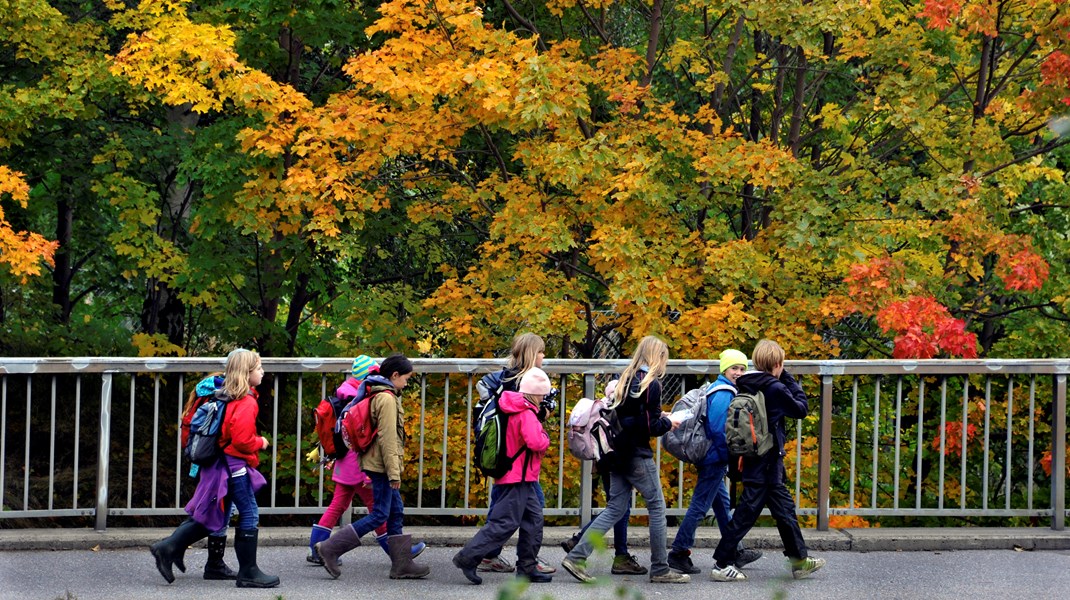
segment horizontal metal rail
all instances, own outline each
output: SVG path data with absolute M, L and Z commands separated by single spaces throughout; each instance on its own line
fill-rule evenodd
M 1069 360 L 877 360 L 873 361 L 789 361 L 786 366 L 801 381 L 810 401 L 810 416 L 789 422 L 785 462 L 800 514 L 818 528 L 904 523 L 921 518 L 951 518 L 995 525 L 993 519 L 1049 519 L 1051 528 L 1062 529 L 1066 518 L 1066 378 Z M 108 518 L 180 515 L 195 483 L 186 474 L 177 440 L 184 398 L 203 375 L 223 369 L 224 358 L 0 358 L 0 519 L 93 518 L 96 529 L 105 530 Z M 414 359 L 417 375 L 402 395 L 407 418 L 406 513 L 411 515 L 477 517 L 487 514 L 487 483 L 472 465 L 472 418 L 476 407 L 475 384 L 482 375 L 502 368 L 504 361 L 495 359 Z M 304 457 L 315 445 L 311 410 L 341 381 L 352 361 L 339 358 L 266 358 L 259 427 L 273 442 L 259 466 L 269 481 L 260 510 L 263 515 L 316 515 L 322 512 L 330 498 L 331 477 Z M 545 424 L 552 443 L 541 470 L 548 517 L 577 517 L 585 522 L 599 512 L 591 466 L 569 455 L 563 424 L 579 397 L 592 396 L 628 363 L 622 360 L 547 360 L 543 365 L 561 391 L 559 409 Z M 655 443 L 669 515 L 683 516 L 694 484 L 694 469 L 670 457 Z M 690 388 L 717 377 L 717 361 L 671 360 L 668 367 L 666 407 Z M 632 514 L 647 514 L 641 504 Z

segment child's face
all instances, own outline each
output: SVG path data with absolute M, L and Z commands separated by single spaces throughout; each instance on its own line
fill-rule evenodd
M 724 375 L 731 383 L 735 383 L 739 376 L 740 376 L 746 371 L 746 367 L 743 365 L 736 364 L 738 365 L 733 365 L 724 371 Z
M 541 350 L 536 354 L 535 361 L 535 366 L 541 368 L 545 357 L 545 350 Z
M 259 386 L 262 381 L 264 373 L 264 370 L 260 361 L 257 361 L 257 363 L 253 370 L 250 372 L 249 381 L 251 387 Z
M 396 373 L 390 376 L 390 380 L 395 389 L 399 391 L 403 389 L 406 386 L 409 379 L 413 372 L 410 372 L 403 375 L 400 375 Z

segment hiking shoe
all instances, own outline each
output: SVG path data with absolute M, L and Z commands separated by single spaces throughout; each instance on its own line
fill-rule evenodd
M 577 560 L 573 561 L 567 557 L 562 561 L 561 565 L 567 572 L 580 582 L 586 583 L 595 581 L 595 578 L 588 574 L 586 570 L 586 560 Z
M 794 579 L 804 579 L 824 566 L 826 562 L 825 559 L 808 557 L 803 559 L 791 561 L 792 575 Z
M 716 564 L 710 573 L 710 580 L 720 582 L 728 582 L 743 581 L 747 579 L 746 575 L 740 571 L 733 565 L 729 565 L 723 568 L 719 568 Z
M 696 574 L 701 571 L 694 566 L 690 556 L 690 550 L 684 550 L 682 551 L 673 551 L 668 554 L 667 560 L 669 568 L 685 574 Z
M 672 570 L 670 570 L 665 573 L 656 575 L 651 574 L 649 579 L 651 583 L 673 583 L 675 584 L 690 583 L 690 575 L 678 573 Z
M 482 578 L 478 576 L 475 568 L 464 563 L 462 560 L 461 554 L 459 552 L 453 556 L 452 561 L 455 566 L 460 569 L 466 578 L 472 583 L 479 586 L 482 582 Z
M 611 573 L 621 575 L 640 575 L 648 573 L 648 569 L 639 564 L 634 555 L 618 555 L 614 557 Z
M 536 572 L 543 574 L 552 574 L 557 572 L 557 569 L 549 564 L 542 560 L 541 557 L 537 557 L 536 562 Z
M 763 554 L 760 550 L 747 548 L 737 553 L 737 556 L 734 564 L 737 568 L 741 568 L 761 558 Z
M 578 542 L 581 537 L 574 535 L 568 539 L 561 542 L 561 546 L 564 550 L 567 553 L 571 552 Z
M 495 557 L 490 559 L 484 558 L 476 569 L 481 572 L 493 572 L 504 573 L 513 572 L 515 567 L 505 559 L 500 556 Z

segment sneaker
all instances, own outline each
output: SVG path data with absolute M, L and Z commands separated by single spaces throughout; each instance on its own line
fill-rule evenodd
M 681 584 L 690 582 L 690 576 L 686 574 L 682 574 L 671 570 L 670 570 L 665 573 L 657 575 L 651 575 L 649 579 L 651 583 L 674 583 Z
M 618 555 L 614 557 L 612 569 L 611 570 L 612 574 L 625 575 L 640 575 L 649 573 L 647 569 L 638 563 L 635 555 Z
M 493 572 L 504 573 L 513 572 L 516 567 L 500 556 L 495 557 L 490 559 L 484 558 L 476 569 L 481 572 Z
M 536 562 L 536 572 L 543 574 L 552 574 L 557 572 L 557 569 L 544 561 L 541 557 L 537 557 Z
M 686 574 L 697 574 L 701 570 L 695 567 L 690 557 L 690 550 L 674 551 L 669 552 L 667 559 L 668 565 L 673 570 Z
M 737 556 L 734 564 L 737 568 L 741 568 L 761 558 L 763 554 L 760 550 L 747 548 L 737 553 Z
M 710 580 L 720 582 L 728 582 L 743 581 L 747 579 L 746 575 L 737 569 L 734 565 L 729 565 L 720 569 L 716 564 L 710 573 Z
M 586 570 L 586 560 L 577 560 L 573 561 L 567 557 L 561 563 L 562 567 L 577 580 L 584 583 L 595 581 L 595 578 L 588 574 Z
M 791 561 L 791 565 L 792 575 L 794 579 L 804 579 L 824 566 L 826 562 L 825 559 L 808 557 L 797 561 Z
M 566 540 L 562 541 L 560 545 L 564 550 L 567 553 L 571 552 L 578 542 L 580 538 L 578 535 L 573 535 L 572 537 Z

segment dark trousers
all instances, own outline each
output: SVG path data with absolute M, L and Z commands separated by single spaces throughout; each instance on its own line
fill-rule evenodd
M 802 559 L 807 557 L 807 548 L 803 539 L 796 514 L 794 501 L 786 486 L 782 482 L 774 485 L 744 485 L 742 494 L 737 503 L 735 511 L 715 550 L 714 557 L 719 569 L 735 561 L 739 543 L 754 525 L 759 517 L 763 508 L 768 507 L 774 519 L 785 549 L 784 554 L 792 559 Z
M 475 566 L 494 549 L 502 547 L 519 528 L 520 532 L 517 545 L 517 572 L 530 574 L 535 571 L 537 558 L 541 545 L 543 533 L 543 503 L 535 483 L 531 482 L 511 484 L 495 485 L 496 497 L 489 511 L 486 523 L 466 545 L 459 552 L 460 562 L 466 565 Z

